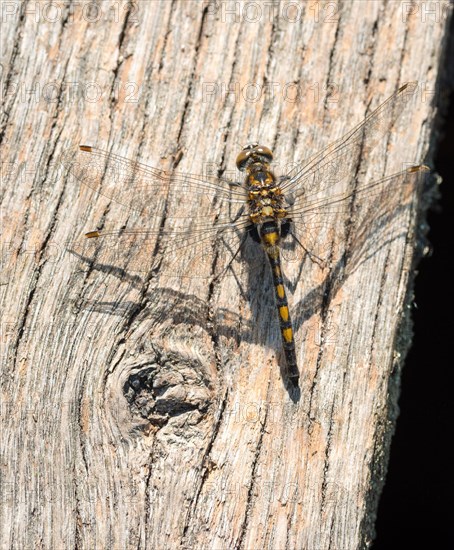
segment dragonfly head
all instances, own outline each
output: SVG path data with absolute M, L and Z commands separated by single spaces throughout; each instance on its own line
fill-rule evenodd
M 245 171 L 252 163 L 268 164 L 272 161 L 273 155 L 270 149 L 257 143 L 252 143 L 245 146 L 237 157 L 236 162 L 237 168 L 241 171 Z

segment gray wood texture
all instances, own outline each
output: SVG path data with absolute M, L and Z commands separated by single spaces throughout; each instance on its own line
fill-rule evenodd
M 434 13 L 427 13 L 427 2 L 231 2 L 160 1 L 79 3 L 1 2 L 1 46 L 2 270 L 0 284 L 2 319 L 2 548 L 250 548 L 324 550 L 366 548 L 374 537 L 374 521 L 396 415 L 400 370 L 411 338 L 409 321 L 421 187 L 370 198 L 367 209 L 374 220 L 381 208 L 389 219 L 369 233 L 353 235 L 350 261 L 321 269 L 314 261 L 292 262 L 285 269 L 290 281 L 300 280 L 289 292 L 301 375 L 299 395 L 285 384 L 279 331 L 268 272 L 226 278 L 210 287 L 203 278 L 167 279 L 147 271 L 152 250 L 145 247 L 136 258 L 124 247 L 108 258 L 79 252 L 84 232 L 103 225 L 136 227 L 136 214 L 67 176 L 58 161 L 62 152 L 83 142 L 159 167 L 168 169 L 177 158 L 179 171 L 197 173 L 217 165 L 234 175 L 235 157 L 246 142 L 256 140 L 273 148 L 279 173 L 340 137 L 407 81 L 419 81 L 418 90 L 389 135 L 357 166 L 364 182 L 426 161 L 437 102 L 437 86 L 450 14 L 448 3 L 434 3 Z M 315 235 L 330 247 L 332 234 Z M 197 261 L 191 267 L 195 275 L 206 267 Z M 182 213 L 196 207 L 182 201 Z

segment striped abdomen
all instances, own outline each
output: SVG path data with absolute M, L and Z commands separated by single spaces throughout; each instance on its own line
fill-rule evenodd
M 289 378 L 296 382 L 299 377 L 294 340 L 293 331 L 283 279 L 280 257 L 279 241 L 280 237 L 278 229 L 274 222 L 265 222 L 261 228 L 260 235 L 271 266 L 277 306 L 283 345 L 285 354 Z

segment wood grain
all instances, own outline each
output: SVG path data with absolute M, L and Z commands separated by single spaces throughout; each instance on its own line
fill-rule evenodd
M 132 226 L 138 221 L 134 213 L 70 179 L 58 162 L 62 152 L 81 143 L 96 145 L 163 169 L 179 160 L 178 171 L 200 173 L 215 165 L 234 177 L 235 157 L 246 142 L 256 140 L 273 148 L 279 173 L 342 135 L 405 82 L 419 80 L 419 91 L 392 131 L 357 168 L 365 180 L 399 171 L 409 164 L 431 163 L 428 154 L 438 95 L 437 85 L 451 11 L 447 3 L 434 3 L 437 11 L 430 15 L 425 2 L 247 2 L 143 1 L 135 2 L 3 2 L 1 47 L 2 283 L 2 548 L 241 548 L 348 549 L 368 547 L 374 535 L 374 520 L 396 416 L 400 370 L 411 339 L 410 308 L 421 206 L 420 187 L 403 197 L 370 249 L 370 235 L 359 234 L 349 262 L 324 271 L 308 260 L 285 267 L 289 282 L 299 280 L 290 293 L 301 374 L 299 395 L 287 387 L 282 377 L 279 332 L 267 271 L 206 286 L 203 279 L 163 280 L 147 271 L 147 250 L 137 260 L 124 248 L 111 264 L 77 253 L 83 233 L 103 225 Z M 375 216 L 379 201 L 368 206 Z

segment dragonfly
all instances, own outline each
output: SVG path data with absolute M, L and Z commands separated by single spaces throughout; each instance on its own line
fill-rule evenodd
M 275 304 L 289 381 L 298 384 L 299 372 L 294 333 L 287 295 L 283 264 L 308 257 L 323 268 L 332 263 L 334 247 L 328 245 L 346 236 L 338 226 L 339 215 L 352 216 L 353 206 L 369 205 L 359 222 L 362 228 L 372 225 L 374 216 L 370 207 L 399 192 L 399 188 L 412 183 L 421 172 L 429 170 L 425 165 L 412 166 L 401 172 L 370 182 L 358 183 L 356 172 L 360 159 L 369 153 L 390 130 L 417 90 L 418 82 L 410 82 L 405 84 L 354 128 L 307 160 L 297 165 L 285 175 L 276 176 L 272 168 L 273 154 L 270 148 L 256 143 L 247 144 L 239 153 L 236 162 L 237 169 L 244 175 L 243 181 L 233 181 L 220 175 L 199 175 L 155 168 L 86 144 L 64 151 L 62 162 L 71 175 L 91 189 L 133 212 L 135 216 L 132 228 L 111 229 L 104 227 L 85 233 L 87 238 L 106 243 L 128 242 L 131 254 L 147 245 L 151 269 L 172 277 L 209 278 L 213 281 L 219 280 L 237 262 L 245 262 L 246 250 L 256 246 L 268 261 L 273 283 Z M 251 263 L 247 269 L 255 269 Z

